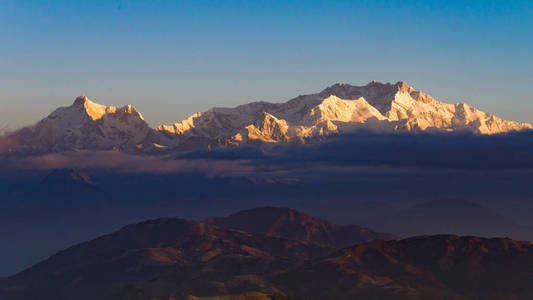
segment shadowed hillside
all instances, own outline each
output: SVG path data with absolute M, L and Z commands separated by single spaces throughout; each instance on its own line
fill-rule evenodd
M 224 218 L 212 218 L 207 221 L 221 227 L 239 229 L 251 232 L 297 240 L 302 240 L 336 248 L 341 248 L 358 243 L 365 242 L 377 239 L 393 239 L 394 235 L 379 233 L 374 231 L 357 225 L 343 226 L 336 225 L 324 220 L 312 217 L 295 210 L 287 208 L 273 207 L 266 207 L 242 211 Z
M 113 233 L 69 248 L 14 276 L 0 280 L 0 299 L 21 300 L 106 299 L 213 299 L 449 299 L 531 299 L 533 295 L 533 243 L 501 238 L 485 238 L 449 235 L 422 236 L 400 240 L 373 240 L 339 250 L 334 244 L 361 239 L 361 227 L 347 226 L 348 230 L 290 209 L 269 207 L 240 212 L 225 218 L 211 219 L 203 222 L 174 218 L 156 219 L 127 226 Z M 213 224 L 223 222 L 227 225 L 246 227 L 258 233 L 220 227 Z

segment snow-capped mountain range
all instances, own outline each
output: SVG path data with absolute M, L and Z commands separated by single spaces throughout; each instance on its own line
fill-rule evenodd
M 319 93 L 299 96 L 284 103 L 255 102 L 231 108 L 213 108 L 205 112 L 194 114 L 181 122 L 170 125 L 161 125 L 152 130 L 140 114 L 131 104 L 120 108 L 93 103 L 86 96 L 78 96 L 71 106 L 58 108 L 51 114 L 33 126 L 24 128 L 14 133 L 9 137 L 12 143 L 9 151 L 39 154 L 80 149 L 116 149 L 146 153 L 188 150 L 200 147 L 236 146 L 247 144 L 268 147 L 275 144 L 291 142 L 304 143 L 313 138 L 337 134 L 352 133 L 362 130 L 376 133 L 417 132 L 425 131 L 438 132 L 466 131 L 476 134 L 496 134 L 533 128 L 531 124 L 504 120 L 476 109 L 464 103 L 451 104 L 440 102 L 428 95 L 411 87 L 402 81 L 394 84 L 373 82 L 362 87 L 341 83 L 330 86 Z

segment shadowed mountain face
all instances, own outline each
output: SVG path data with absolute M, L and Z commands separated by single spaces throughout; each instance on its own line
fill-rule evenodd
M 128 226 L 114 233 L 70 248 L 60 252 L 41 263 L 1 283 L 0 299 L 101 299 L 125 291 L 130 292 L 127 287 L 132 284 L 166 276 L 182 280 L 188 278 L 190 283 L 179 287 L 185 293 L 190 285 L 192 292 L 198 293 L 204 288 L 223 293 L 232 292 L 233 289 L 217 288 L 217 283 L 203 282 L 201 269 L 206 268 L 205 272 L 210 273 L 210 267 L 216 275 L 219 271 L 230 281 L 241 274 L 241 264 L 249 267 L 253 273 L 261 270 L 282 269 L 295 262 L 328 254 L 333 249 L 302 241 L 297 241 L 247 233 L 243 231 L 223 229 L 203 222 L 181 219 L 158 219 Z M 247 286 L 245 282 L 237 287 L 243 289 Z M 200 277 L 187 278 L 194 273 Z M 195 289 L 199 279 L 201 288 Z
M 277 282 L 299 295 L 318 296 L 334 299 L 533 299 L 533 290 L 531 284 L 533 277 L 533 243 L 523 242 L 502 238 L 491 239 L 472 237 L 462 237 L 450 235 L 416 237 L 397 241 L 376 241 L 344 249 L 326 258 L 316 260 L 276 278 Z
M 287 208 L 269 207 L 265 207 L 242 211 L 224 218 L 212 218 L 207 220 L 218 226 L 226 228 L 231 228 L 278 237 L 311 242 L 336 248 L 343 248 L 358 243 L 365 242 L 377 239 L 393 239 L 394 235 L 379 233 L 374 231 L 357 225 L 345 226 L 341 226 L 333 224 L 327 221 L 309 216 L 298 211 Z
M 533 243 L 500 238 L 492 239 L 449 235 L 423 236 L 401 240 L 375 240 L 339 250 L 327 245 L 335 234 L 340 227 L 305 215 L 293 210 L 277 208 L 263 208 L 237 213 L 226 218 L 212 219 L 202 222 L 176 218 L 158 219 L 127 226 L 113 233 L 72 247 L 60 252 L 39 264 L 15 276 L 0 280 L 0 299 L 116 299 L 184 299 L 189 295 L 201 297 L 219 296 L 258 292 L 262 295 L 278 295 L 332 299 L 529 299 L 533 296 Z M 273 235 L 291 235 L 291 239 L 219 227 L 213 224 L 223 222 L 243 225 L 248 224 L 256 231 L 262 230 Z M 350 232 L 342 241 L 353 239 Z M 289 231 L 289 224 L 294 224 L 294 232 Z M 292 222 L 279 221 L 289 217 Z M 251 219 L 255 214 L 264 218 Z M 305 238 L 297 241 L 296 236 Z

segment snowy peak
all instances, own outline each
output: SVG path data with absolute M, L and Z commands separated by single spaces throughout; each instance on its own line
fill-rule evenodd
M 118 108 L 114 106 L 105 106 L 91 101 L 85 96 L 78 96 L 71 106 L 59 108 L 33 126 L 25 128 L 13 134 L 21 148 L 21 152 L 26 152 L 34 154 L 82 149 L 106 150 L 115 149 L 135 149 L 136 144 L 143 142 L 153 131 L 144 120 L 142 116 L 133 106 L 129 105 Z
M 374 81 L 364 86 L 354 86 L 343 83 L 338 83 L 331 86 L 319 93 L 320 97 L 323 98 L 333 95 L 341 99 L 348 100 L 353 100 L 363 98 L 371 105 L 377 109 L 383 114 L 390 109 L 390 106 L 395 96 L 402 88 L 406 89 L 408 86 L 402 82 L 398 82 L 397 84 L 386 83 L 386 84 Z M 406 88 L 402 87 L 405 85 Z
M 267 112 L 263 112 L 260 118 L 259 118 L 252 124 L 245 127 L 247 131 L 247 138 L 250 140 L 258 140 L 272 142 L 289 142 L 288 130 L 289 126 L 285 120 L 280 120 L 274 116 Z
M 362 130 L 380 133 L 430 131 L 434 132 L 465 131 L 477 134 L 492 134 L 533 128 L 530 124 L 506 121 L 461 103 L 451 104 L 441 102 L 401 81 L 396 83 L 384 83 L 373 81 L 364 86 L 355 86 L 344 83 L 337 83 L 316 94 L 303 95 L 283 103 L 254 102 L 233 108 L 215 108 L 203 113 L 193 115 L 184 121 L 168 126 L 161 126 L 155 129 L 162 132 L 177 144 L 184 144 L 185 140 L 202 139 L 210 145 L 238 145 L 247 143 L 256 144 L 261 141 L 266 144 L 293 141 L 303 142 L 314 137 L 342 133 L 351 133 Z
M 362 97 L 352 100 L 345 100 L 333 95 L 326 98 L 318 105 L 310 111 L 309 116 L 314 116 L 318 117 L 318 120 L 325 120 L 345 122 L 363 122 L 370 118 L 376 118 L 382 120 L 386 118 Z
M 85 95 L 81 95 L 77 97 L 76 98 L 73 104 L 75 106 L 84 106 L 88 103 L 92 103 Z
M 394 84 L 390 83 L 384 83 L 373 81 L 364 86 L 354 86 L 344 83 L 337 83 L 323 90 L 323 91 L 318 94 L 323 98 L 333 95 L 346 100 L 353 100 L 363 98 L 371 105 L 380 111 L 382 114 L 386 114 L 391 108 L 393 101 L 400 95 L 407 95 L 417 102 L 429 103 L 435 100 L 433 98 L 423 93 L 416 90 L 404 82 L 400 81 Z
M 142 115 L 132 105 L 128 105 L 118 108 L 114 106 L 106 106 L 91 101 L 85 96 L 78 96 L 72 105 L 67 107 L 61 107 L 56 110 L 46 118 L 39 122 L 37 126 L 42 123 L 51 122 L 63 129 L 74 129 L 86 126 L 97 126 L 106 133 L 114 135 L 117 131 L 121 133 L 131 131 L 135 128 L 148 127 Z
M 131 105 L 120 107 L 100 105 L 83 96 L 77 97 L 71 106 L 59 108 L 34 126 L 20 130 L 10 136 L 29 153 L 40 153 L 80 149 L 118 149 L 126 151 L 156 152 L 181 151 L 202 147 L 236 146 L 248 144 L 267 148 L 278 143 L 294 142 L 305 143 L 310 139 L 337 134 L 355 133 L 361 131 L 388 134 L 398 132 L 470 132 L 476 134 L 496 134 L 533 128 L 531 124 L 504 120 L 463 103 L 452 104 L 441 102 L 401 81 L 393 84 L 374 81 L 364 86 L 355 86 L 344 83 L 337 83 L 315 94 L 302 95 L 283 103 L 254 102 L 231 108 L 218 107 L 194 114 L 182 121 L 169 125 L 162 125 L 153 129 L 148 126 L 140 113 Z
M 71 108 L 80 110 L 85 111 L 89 117 L 93 120 L 97 120 L 101 119 L 104 115 L 109 114 L 128 115 L 132 115 L 142 120 L 144 120 L 143 116 L 137 110 L 134 106 L 128 104 L 122 107 L 118 108 L 114 106 L 107 106 L 95 103 L 89 100 L 86 96 L 82 95 L 77 97 L 71 107 Z

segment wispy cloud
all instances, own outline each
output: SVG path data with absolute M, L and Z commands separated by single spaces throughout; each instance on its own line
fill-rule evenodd
M 125 173 L 169 173 L 174 172 L 193 173 L 198 172 L 210 175 L 216 175 L 228 172 L 248 172 L 252 170 L 252 167 L 242 164 L 229 161 L 195 160 L 180 159 L 158 156 L 148 156 L 132 155 L 114 151 L 79 151 L 20 158 L 9 158 L 4 160 L 5 165 L 12 168 L 23 169 L 103 169 Z

